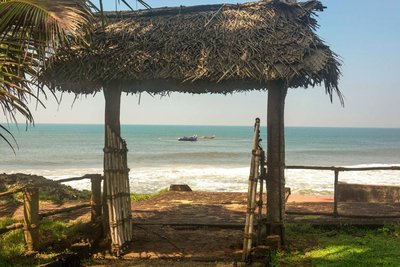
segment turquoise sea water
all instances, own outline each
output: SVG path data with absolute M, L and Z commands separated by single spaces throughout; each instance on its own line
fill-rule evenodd
M 122 136 L 128 143 L 128 164 L 131 170 L 130 174 L 131 190 L 137 192 L 152 192 L 168 186 L 172 183 L 188 183 L 194 190 L 217 191 L 246 191 L 253 131 L 251 126 L 206 126 L 122 125 Z M 26 131 L 23 125 L 18 132 L 14 126 L 10 126 L 18 142 L 19 148 L 14 155 L 4 142 L 0 142 L 0 171 L 8 173 L 21 172 L 42 175 L 54 179 L 102 172 L 103 125 L 38 124 Z M 332 128 L 286 127 L 286 165 L 343 166 L 400 165 L 400 129 Z M 294 192 L 306 194 L 332 194 L 333 172 L 301 170 L 287 170 L 286 175 L 288 184 Z M 400 171 L 376 171 L 374 172 L 354 172 L 346 173 L 339 178 L 343 181 L 376 184 L 400 184 Z M 215 139 L 200 139 L 196 142 L 177 142 L 178 137 L 196 134 L 200 137 L 215 135 Z M 88 188 L 87 182 L 74 183 L 70 185 L 80 188 Z M 262 128 L 261 135 L 266 141 L 266 129 Z

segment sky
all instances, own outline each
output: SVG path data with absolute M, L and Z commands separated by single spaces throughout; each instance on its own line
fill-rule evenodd
M 345 107 L 341 106 L 336 95 L 331 103 L 323 87 L 289 89 L 286 100 L 285 113 L 285 126 L 337 127 L 377 127 L 400 128 L 400 44 L 400 0 L 394 0 L 321 0 L 327 8 L 324 12 L 318 12 L 319 29 L 318 34 L 343 60 L 342 75 L 339 86 L 345 97 Z M 186 125 L 252 125 L 255 117 L 260 117 L 266 125 L 266 112 L 267 92 L 248 92 L 229 95 L 196 95 L 172 93 L 170 97 L 152 97 L 147 94 L 142 94 L 140 104 L 138 95 L 123 95 L 121 105 L 121 124 L 163 124 Z M 46 109 L 39 107 L 35 109 L 35 103 L 30 104 L 36 123 L 65 123 L 102 124 L 104 119 L 104 99 L 101 92 L 94 96 L 82 97 L 74 102 L 75 96 L 71 94 L 63 94 L 60 106 L 50 95 L 45 103 Z M 152 7 L 246 2 L 242 1 L 195 0 L 191 1 L 178 0 L 170 1 L 149 0 L 145 1 Z M 115 0 L 105 0 L 105 9 L 115 10 Z M 132 6 L 136 7 L 136 1 L 131 0 Z

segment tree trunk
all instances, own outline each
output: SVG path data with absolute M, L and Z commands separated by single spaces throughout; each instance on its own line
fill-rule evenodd
M 284 174 L 285 158 L 284 124 L 284 106 L 287 89 L 284 85 L 283 81 L 270 82 L 268 89 L 267 127 L 267 135 L 268 139 L 267 150 L 267 229 L 267 235 L 279 235 L 283 246 L 285 237 L 284 232 L 285 198 L 284 190 L 285 188 L 285 178 Z
M 112 88 L 104 88 L 104 93 L 106 101 L 105 126 L 104 169 L 104 181 L 106 186 L 108 213 L 108 219 L 111 241 L 111 252 L 118 257 L 132 240 L 132 223 L 131 204 L 129 184 L 129 169 L 127 165 L 127 148 L 125 140 L 121 139 L 120 120 L 120 109 L 121 89 L 117 84 Z
M 110 138 L 107 134 L 107 126 L 109 126 L 116 134 L 120 135 L 120 106 L 121 92 L 122 92 L 118 86 L 113 87 L 115 88 L 109 87 L 104 87 L 103 91 L 105 99 L 105 145 L 106 148 L 107 144 L 107 140 Z M 106 238 L 110 238 L 109 219 L 109 214 L 107 204 L 107 193 L 108 189 L 107 188 L 106 175 L 104 175 L 103 188 L 103 233 Z M 106 163 L 103 161 L 104 169 Z
M 120 109 L 121 89 L 117 86 L 114 87 L 116 88 L 109 88 L 105 87 L 103 91 L 104 92 L 105 102 L 105 125 L 110 127 L 117 135 L 120 135 Z M 107 138 L 107 136 L 104 137 Z

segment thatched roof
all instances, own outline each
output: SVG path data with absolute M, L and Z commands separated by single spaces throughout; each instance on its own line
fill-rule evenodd
M 103 86 L 122 86 L 122 91 L 135 93 L 145 91 L 153 93 L 173 91 L 197 93 L 225 93 L 249 90 L 265 90 L 270 81 L 283 80 L 288 87 L 305 87 L 323 84 L 330 95 L 338 89 L 339 68 L 340 64 L 335 55 L 315 33 L 316 28 L 315 11 L 322 11 L 325 7 L 318 1 L 286 4 L 264 1 L 233 5 L 231 4 L 154 9 L 147 11 L 114 13 L 108 13 L 110 21 L 104 30 L 99 26 L 95 32 L 92 45 L 88 48 L 76 47 L 65 51 L 56 57 L 43 75 L 43 80 L 53 89 L 78 93 L 90 93 L 101 90 Z

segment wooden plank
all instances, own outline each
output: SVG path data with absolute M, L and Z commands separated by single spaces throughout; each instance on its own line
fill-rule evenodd
M 89 203 L 85 203 L 83 204 L 78 205 L 70 207 L 69 207 L 53 210 L 46 212 L 39 213 L 40 217 L 41 218 L 48 217 L 53 215 L 65 213 L 70 212 L 76 210 L 78 210 L 84 208 L 89 207 L 92 205 Z
M 17 188 L 16 188 L 9 190 L 5 192 L 1 192 L 0 195 L 0 197 L 8 196 L 22 191 L 26 188 L 24 187 L 19 187 Z
M 13 230 L 23 228 L 23 223 L 14 223 L 14 224 L 6 226 L 2 228 L 0 228 L 0 235 Z
M 342 167 L 330 166 L 332 167 L 324 166 L 307 166 L 293 165 L 289 165 L 284 167 L 287 169 L 301 169 L 320 170 L 325 170 L 336 171 L 334 170 L 343 171 L 366 171 L 385 170 L 400 170 L 400 166 L 374 167 Z
M 100 181 L 104 178 L 100 175 L 102 174 L 90 174 L 80 177 L 76 177 L 68 178 L 57 180 L 54 181 L 58 183 L 62 183 L 66 182 L 82 180 L 87 179 L 99 179 Z

